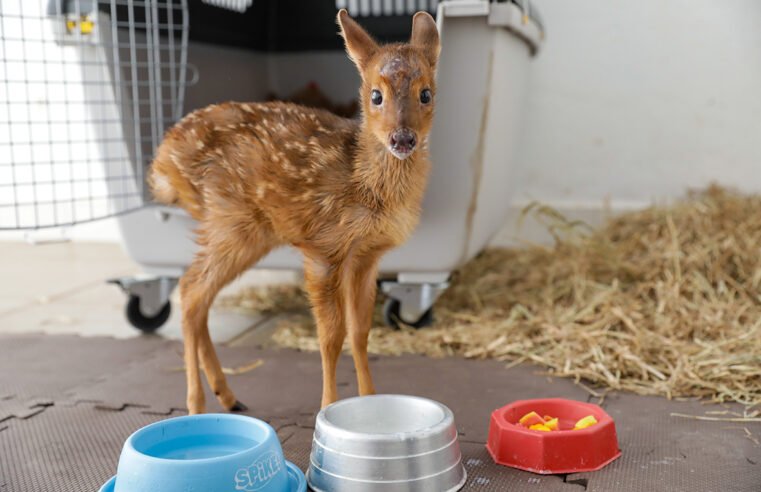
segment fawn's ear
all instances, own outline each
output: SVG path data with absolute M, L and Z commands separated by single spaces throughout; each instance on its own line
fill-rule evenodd
M 420 49 L 433 69 L 436 68 L 440 50 L 439 36 L 435 20 L 429 13 L 422 11 L 416 13 L 413 18 L 412 32 L 410 40 L 410 44 Z
M 366 64 L 373 54 L 378 50 L 379 46 L 365 30 L 351 18 L 345 9 L 341 9 L 337 16 L 337 21 L 341 29 L 341 34 L 344 39 L 347 51 L 350 57 L 361 71 L 365 68 Z

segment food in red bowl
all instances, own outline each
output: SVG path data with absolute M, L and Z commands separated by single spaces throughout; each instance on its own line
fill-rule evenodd
M 487 448 L 496 463 L 536 473 L 545 474 L 571 473 L 598 470 L 620 456 L 614 420 L 601 407 L 593 404 L 563 399 L 537 399 L 516 401 L 492 412 Z M 549 431 L 539 427 L 548 427 Z

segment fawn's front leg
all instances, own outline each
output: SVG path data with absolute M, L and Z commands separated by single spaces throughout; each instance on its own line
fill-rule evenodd
M 345 273 L 345 281 L 342 285 L 345 301 L 346 323 L 352 349 L 352 353 L 358 381 L 359 395 L 375 394 L 375 390 L 369 367 L 367 347 L 369 334 L 372 324 L 372 314 L 375 302 L 377 270 L 379 255 L 368 255 L 358 258 L 348 264 Z
M 338 399 L 336 380 L 336 368 L 346 334 L 344 320 L 343 297 L 340 288 L 340 275 L 338 267 L 307 258 L 305 264 L 305 284 L 312 305 L 312 309 L 317 326 L 322 364 L 322 375 L 323 382 L 321 407 L 325 407 Z

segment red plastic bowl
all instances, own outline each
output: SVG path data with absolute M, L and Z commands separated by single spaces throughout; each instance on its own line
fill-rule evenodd
M 599 470 L 620 456 L 614 420 L 604 410 L 597 405 L 565 399 L 536 399 L 517 401 L 494 411 L 491 417 L 487 448 L 496 463 L 540 474 L 561 474 Z M 530 430 L 518 424 L 519 418 L 534 410 L 541 416 L 548 415 L 559 418 L 559 430 L 548 432 Z M 593 415 L 599 423 L 585 429 L 571 431 L 576 421 L 588 415 Z

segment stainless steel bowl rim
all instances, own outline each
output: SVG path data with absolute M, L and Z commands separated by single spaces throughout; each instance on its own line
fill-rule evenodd
M 454 416 L 450 409 L 444 405 L 431 399 L 416 396 L 389 394 L 381 394 L 348 398 L 335 403 L 319 412 L 316 421 L 316 435 L 327 430 L 332 438 L 345 439 L 351 441 L 398 442 L 410 439 L 419 439 L 437 434 L 451 426 L 454 421 Z M 392 433 L 377 433 L 353 431 L 335 425 L 325 417 L 326 411 L 355 402 L 360 399 L 375 399 L 395 398 L 415 400 L 436 406 L 445 414 L 441 420 L 430 426 L 410 431 L 404 431 Z

